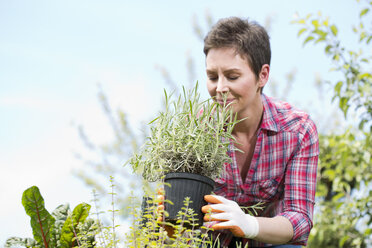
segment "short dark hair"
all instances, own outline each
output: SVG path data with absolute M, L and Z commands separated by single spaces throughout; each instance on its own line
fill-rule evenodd
M 257 22 L 251 21 L 237 17 L 231 17 L 229 18 L 220 19 L 211 29 L 204 39 L 204 52 L 206 56 L 211 49 L 214 48 L 230 47 L 235 48 L 237 53 L 241 55 L 242 57 L 247 59 L 249 65 L 256 76 L 257 79 L 263 65 L 266 64 L 270 65 L 271 55 L 269 36 L 265 29 L 260 25 Z

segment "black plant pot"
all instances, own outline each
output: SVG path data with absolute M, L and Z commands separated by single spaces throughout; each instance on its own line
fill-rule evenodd
M 184 202 L 185 198 L 189 196 L 191 203 L 187 206 L 193 209 L 196 214 L 195 218 L 196 220 L 194 224 L 200 227 L 203 223 L 203 214 L 201 211 L 202 206 L 207 204 L 204 199 L 204 195 L 208 195 L 213 191 L 214 187 L 214 181 L 210 178 L 201 175 L 189 173 L 170 173 L 165 176 L 165 199 L 171 201 L 173 205 L 165 201 L 165 209 L 169 215 L 165 220 L 168 222 L 175 224 L 177 221 L 177 216 L 179 211 L 182 211 L 182 208 L 185 207 Z M 186 224 L 185 227 L 191 227 Z

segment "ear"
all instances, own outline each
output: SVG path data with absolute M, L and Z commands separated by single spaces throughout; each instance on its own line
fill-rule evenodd
M 265 86 L 268 81 L 269 77 L 270 70 L 270 66 L 268 64 L 264 64 L 261 69 L 260 74 L 259 72 L 258 84 L 259 82 L 259 87 L 261 87 L 261 88 Z

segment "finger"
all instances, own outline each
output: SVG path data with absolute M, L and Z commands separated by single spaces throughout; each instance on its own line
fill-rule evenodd
M 157 219 L 157 221 L 161 222 L 162 220 L 163 222 L 164 205 L 158 205 L 156 209 Z
M 159 205 L 163 205 L 164 203 L 164 195 L 157 195 L 157 204 Z
M 162 215 L 160 216 L 158 216 L 157 219 L 158 222 L 163 222 L 163 218 Z
M 211 212 L 215 213 L 230 212 L 234 212 L 237 210 L 235 209 L 230 205 L 222 204 L 209 204 L 211 205 L 207 205 L 211 210 Z
M 228 222 L 223 222 L 212 226 L 213 229 L 216 230 L 230 229 L 234 236 L 240 237 L 244 237 L 245 235 L 242 229 L 238 226 L 232 224 Z
M 157 194 L 160 195 L 164 195 L 165 193 L 164 188 L 160 187 L 162 188 L 158 188 L 157 190 Z
M 230 202 L 231 201 L 221 196 L 213 195 L 205 195 L 204 198 L 204 200 L 210 203 L 215 204 L 226 204 Z
M 229 221 L 231 219 L 231 215 L 228 213 L 218 213 L 216 214 L 212 214 L 208 217 L 209 219 L 209 221 Z
M 214 218 L 216 217 L 212 215 L 214 214 L 205 214 L 203 218 L 204 221 L 207 222 L 227 221 L 226 219 L 216 218 Z
M 213 226 L 215 222 L 211 222 L 207 221 L 208 222 L 204 222 L 204 226 L 208 228 L 212 228 L 212 226 Z
M 202 210 L 203 213 L 220 213 L 224 211 L 215 208 L 214 206 L 218 204 L 213 204 L 215 205 L 207 205 L 203 206 L 201 210 Z
M 212 221 L 211 214 L 205 214 L 203 218 L 203 220 L 206 222 L 208 222 Z

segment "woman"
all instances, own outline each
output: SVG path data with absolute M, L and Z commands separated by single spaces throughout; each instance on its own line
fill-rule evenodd
M 317 165 L 319 152 L 316 126 L 307 114 L 294 108 L 287 103 L 274 100 L 263 94 L 262 90 L 269 78 L 271 55 L 269 37 L 265 29 L 256 23 L 235 17 L 220 20 L 204 38 L 204 51 L 206 58 L 207 88 L 212 98 L 224 104 L 222 95 L 227 95 L 227 102 L 240 119 L 247 118 L 235 126 L 233 134 L 237 142 L 232 144 L 229 154 L 234 161 L 230 164 L 226 164 L 224 173 L 216 182 L 215 195 L 206 195 L 205 200 L 210 204 L 203 207 L 202 211 L 208 213 L 205 218 L 218 236 L 222 247 L 234 247 L 236 241 L 242 241 L 244 246 L 248 241 L 249 247 L 268 247 L 280 244 L 290 244 L 282 247 L 299 247 L 306 244 L 311 229 L 315 194 Z M 264 204 L 264 209 L 256 216 L 247 215 L 239 206 L 250 206 L 260 202 Z M 234 151 L 236 147 L 244 152 Z

